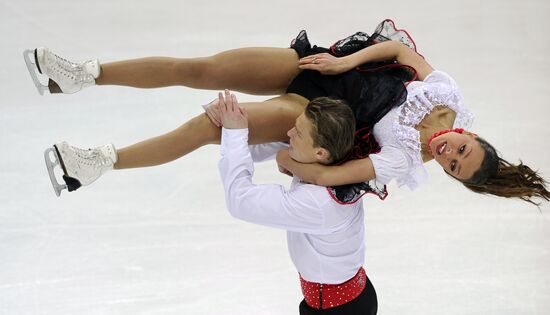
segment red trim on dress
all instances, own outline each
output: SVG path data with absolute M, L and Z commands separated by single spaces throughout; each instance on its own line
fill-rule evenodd
M 364 195 L 368 193 L 373 194 L 377 196 L 383 201 L 389 194 L 384 184 L 383 193 L 380 194 L 373 191 L 366 190 L 365 192 L 353 199 L 353 201 L 346 202 L 339 200 L 333 192 L 335 186 L 326 187 L 327 191 L 333 200 L 342 205 L 350 205 L 355 203 L 361 199 Z M 348 161 L 366 158 L 371 154 L 379 153 L 381 149 L 377 143 L 375 148 L 370 147 L 369 150 L 370 150 L 367 154 L 363 155 L 357 152 L 356 147 L 359 146 L 354 144 L 354 148 L 345 161 L 338 164 L 339 165 Z M 362 141 L 367 142 L 369 137 L 371 137 L 372 128 L 368 127 L 364 127 L 355 131 L 355 137 L 359 137 Z M 366 130 L 370 131 L 369 132 L 360 136 L 358 136 Z M 354 140 L 354 143 L 358 142 Z M 364 140 L 367 139 L 367 141 Z
M 396 28 L 395 23 L 392 19 L 388 18 L 385 20 L 390 21 L 393 27 L 396 31 L 400 31 L 404 32 L 411 41 L 412 42 L 414 47 L 414 51 L 424 58 L 425 59 L 423 55 L 417 52 L 417 46 L 412 36 L 404 29 L 400 29 Z
M 372 194 L 378 197 L 382 200 L 385 200 L 386 198 L 389 194 L 386 188 L 386 185 L 384 185 L 384 194 L 380 195 L 372 191 L 366 191 L 360 195 L 353 201 L 349 202 L 345 202 L 341 201 L 335 196 L 330 188 L 331 187 L 326 187 L 327 191 L 333 200 L 342 205 L 349 205 L 353 204 L 357 202 L 366 194 Z

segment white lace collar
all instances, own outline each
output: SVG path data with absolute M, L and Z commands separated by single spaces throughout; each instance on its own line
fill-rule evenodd
M 399 186 L 403 185 L 407 185 L 410 189 L 414 189 L 427 180 L 427 173 L 423 165 L 421 150 L 420 134 L 415 128 L 430 111 L 436 106 L 446 106 L 456 112 L 456 117 L 452 128 L 460 128 L 469 129 L 473 122 L 473 114 L 468 110 L 463 102 L 463 98 L 456 85 L 437 82 L 431 83 L 420 84 L 411 89 L 408 93 L 407 100 L 399 107 L 397 120 L 393 124 L 392 129 L 394 134 L 405 150 L 407 154 L 413 160 L 408 174 L 398 179 Z

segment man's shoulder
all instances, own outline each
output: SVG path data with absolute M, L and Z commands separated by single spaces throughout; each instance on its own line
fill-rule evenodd
M 306 195 L 313 200 L 320 206 L 327 208 L 340 208 L 361 207 L 361 200 L 353 204 L 346 204 L 339 201 L 332 195 L 327 187 L 301 182 L 295 178 L 295 182 L 291 190 L 295 190 L 296 193 L 300 193 L 300 195 L 305 197 Z

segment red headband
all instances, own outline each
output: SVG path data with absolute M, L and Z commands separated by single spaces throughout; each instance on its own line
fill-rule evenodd
M 464 131 L 464 129 L 462 128 L 453 128 L 455 129 L 450 129 L 442 130 L 433 134 L 429 139 L 428 142 L 428 153 L 433 156 L 432 152 L 431 151 L 431 143 L 433 140 L 434 139 L 439 136 L 450 132 L 454 132 L 462 134 Z

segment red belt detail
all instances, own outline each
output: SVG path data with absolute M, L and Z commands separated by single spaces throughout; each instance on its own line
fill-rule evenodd
M 307 281 L 300 276 L 301 287 L 306 303 L 311 307 L 317 309 L 327 309 L 339 306 L 347 303 L 358 297 L 365 287 L 367 279 L 366 273 L 363 267 L 361 267 L 355 276 L 342 284 L 321 284 Z

